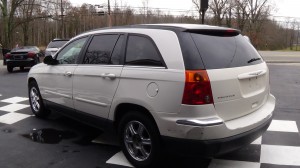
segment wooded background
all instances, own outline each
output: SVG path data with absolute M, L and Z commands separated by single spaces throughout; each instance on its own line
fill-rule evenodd
M 71 38 L 83 32 L 108 26 L 111 19 L 111 26 L 116 26 L 136 24 L 159 23 L 187 23 L 200 24 L 201 17 L 200 8 L 200 0 L 191 0 L 194 5 L 194 10 L 182 9 L 174 9 L 152 8 L 148 6 L 150 0 L 141 0 L 143 5 L 140 7 L 133 7 L 125 4 L 120 0 L 110 0 L 110 3 L 96 5 L 84 4 L 80 6 L 75 6 L 67 0 L 0 0 L 0 42 L 3 48 L 12 48 L 17 45 L 35 45 L 41 47 L 46 46 L 49 42 L 55 38 Z M 300 50 L 299 43 L 299 26 L 300 28 L 299 18 L 294 18 L 275 16 L 270 15 L 277 7 L 268 0 L 209 0 L 209 8 L 205 16 L 205 24 L 229 27 L 235 28 L 241 30 L 242 34 L 249 36 L 253 44 L 257 49 L 264 50 L 280 50 L 285 49 Z

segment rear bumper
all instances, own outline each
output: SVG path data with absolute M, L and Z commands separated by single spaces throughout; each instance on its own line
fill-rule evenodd
M 11 60 L 7 59 L 6 62 L 7 66 L 16 67 L 31 67 L 35 65 L 36 63 L 34 59 L 18 60 Z
M 269 118 L 273 116 L 273 112 L 275 108 L 276 99 L 273 95 L 269 94 L 266 98 L 265 102 L 260 108 L 253 112 L 244 116 L 231 120 L 225 121 L 220 118 L 217 114 L 213 105 L 194 106 L 190 106 L 182 105 L 179 113 L 172 114 L 168 113 L 153 113 L 161 135 L 163 136 L 177 138 L 181 139 L 200 140 L 204 141 L 205 140 L 221 139 L 231 137 L 247 132 L 256 128 L 266 122 Z
M 208 140 L 195 140 L 175 138 L 164 136 L 162 137 L 166 148 L 170 152 L 182 155 L 198 155 L 204 157 L 212 157 L 224 154 L 238 149 L 244 146 L 249 144 L 255 140 L 259 137 L 266 131 L 270 124 L 272 120 L 272 116 L 262 124 L 255 128 L 249 131 L 233 136 L 225 138 L 220 139 Z

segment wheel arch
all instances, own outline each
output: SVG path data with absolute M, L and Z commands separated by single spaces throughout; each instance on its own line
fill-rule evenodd
M 114 128 L 118 128 L 118 126 L 123 116 L 131 111 L 137 111 L 148 117 L 155 125 L 156 129 L 159 131 L 159 135 L 160 133 L 157 123 L 154 117 L 148 109 L 140 105 L 131 103 L 121 103 L 123 104 L 119 104 L 115 109 L 114 115 L 114 119 L 113 124 L 114 124 Z
M 37 83 L 36 79 L 32 77 L 30 77 L 29 76 L 28 81 L 27 85 L 28 83 L 28 87 L 31 82 L 36 82 Z

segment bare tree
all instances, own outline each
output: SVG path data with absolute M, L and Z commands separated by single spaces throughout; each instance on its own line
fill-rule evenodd
M 297 22 L 295 19 L 291 22 L 290 33 L 290 37 L 289 44 L 290 50 L 293 50 L 294 46 L 295 43 L 296 45 L 296 41 L 297 35 L 295 34 L 298 34 L 296 30 L 297 28 Z
M 252 40 L 255 46 L 258 44 L 260 39 L 259 40 L 258 32 L 260 32 L 263 24 L 264 22 L 270 14 L 270 5 L 268 4 L 269 0 L 247 0 L 247 4 L 249 11 L 249 27 L 250 37 Z
M 232 27 L 233 15 L 233 10 L 235 6 L 235 0 L 229 0 L 228 4 L 228 8 L 225 16 L 226 20 L 226 26 L 228 27 Z
M 192 0 L 193 4 L 194 4 L 197 11 L 198 11 L 199 17 L 199 23 L 201 23 L 202 14 L 201 9 L 201 0 Z
M 2 12 L 3 20 L 4 39 L 4 43 L 3 46 L 5 47 L 9 47 L 13 44 L 11 44 L 12 40 L 12 34 L 15 27 L 14 25 L 15 13 L 17 9 L 21 4 L 24 0 L 10 0 L 12 1 L 4 0 L 0 0 L 0 7 Z
M 215 24 L 220 26 L 221 24 L 222 26 L 222 22 L 225 17 L 226 14 L 229 8 L 229 0 L 212 0 L 209 5 L 209 7 L 212 11 L 214 15 L 213 17 Z
M 235 12 L 236 24 L 237 28 L 243 32 L 247 23 L 247 22 L 249 18 L 249 13 L 247 7 L 247 0 L 235 0 L 234 11 Z

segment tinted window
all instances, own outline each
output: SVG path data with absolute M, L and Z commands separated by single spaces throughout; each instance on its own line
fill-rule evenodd
M 120 35 L 101 35 L 93 37 L 92 42 L 91 42 L 85 55 L 83 63 L 86 64 L 111 64 L 111 57 L 112 51 L 114 47 L 119 36 Z
M 86 37 L 74 41 L 69 44 L 64 48 L 58 54 L 56 59 L 58 60 L 59 64 L 75 64 L 77 61 L 77 59 L 85 43 L 88 38 Z
M 146 37 L 138 36 L 130 35 L 132 36 L 129 36 L 127 48 L 126 57 L 126 64 L 129 65 L 152 66 L 163 66 L 160 55 L 157 50 L 156 47 L 152 41 Z
M 112 54 L 111 59 L 111 64 L 116 65 L 122 64 L 121 63 L 121 58 L 123 58 L 122 55 L 122 51 L 123 45 L 125 38 L 124 34 L 123 36 L 122 34 L 119 38 L 117 43 Z
M 182 33 L 178 33 L 181 48 L 184 61 L 185 67 L 187 70 L 196 70 L 205 69 L 201 57 L 197 48 L 190 34 L 191 33 L 187 33 L 183 32 Z
M 238 67 L 252 65 L 264 62 L 256 50 L 242 35 L 232 36 L 220 36 L 206 35 L 191 33 L 192 38 L 193 38 L 202 58 L 204 64 L 207 69 L 218 69 L 225 68 Z

